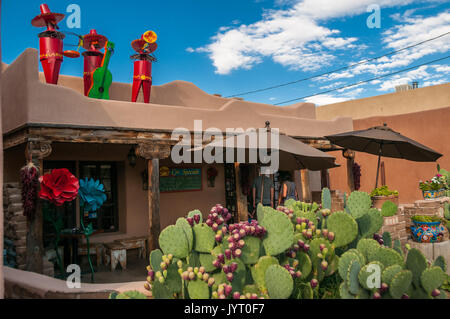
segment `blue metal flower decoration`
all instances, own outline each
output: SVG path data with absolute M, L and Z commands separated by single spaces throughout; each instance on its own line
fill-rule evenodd
M 90 179 L 86 178 L 81 180 L 80 179 L 80 184 L 79 193 L 81 201 L 81 205 L 83 206 L 84 211 L 95 211 L 99 209 L 103 204 L 106 201 L 107 197 L 105 193 L 104 185 L 98 180 Z

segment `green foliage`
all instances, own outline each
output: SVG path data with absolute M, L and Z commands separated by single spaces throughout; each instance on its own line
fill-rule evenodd
M 355 259 L 350 262 L 347 273 L 347 282 L 348 288 L 350 292 L 351 293 L 357 295 L 360 289 L 359 281 L 358 277 L 361 270 L 362 264 L 356 259 Z
M 442 256 L 438 256 L 433 263 L 433 267 L 434 266 L 440 267 L 445 273 L 447 270 L 447 263 L 444 257 Z
M 193 231 L 195 238 L 194 244 L 194 248 L 197 252 L 210 253 L 210 251 L 214 248 L 215 242 L 215 234 L 213 230 L 208 226 L 204 223 L 200 224 L 201 223 L 194 225 L 193 230 Z
M 423 215 L 414 215 L 411 219 L 412 221 L 421 222 L 442 222 L 442 218 L 438 216 L 434 215 L 435 216 Z
M 377 233 L 383 224 L 383 218 L 379 210 L 374 208 L 371 208 L 363 215 L 356 220 L 358 224 L 359 232 L 360 236 L 364 238 L 372 238 L 373 234 Z
M 396 215 L 398 210 L 398 206 L 394 203 L 388 200 L 384 202 L 382 206 L 381 211 L 383 217 L 388 217 Z
M 293 281 L 292 277 L 286 269 L 278 265 L 272 265 L 267 268 L 265 275 L 265 280 L 268 292 L 270 298 L 275 299 L 285 299 L 289 298 L 293 290 Z
M 311 259 L 308 254 L 307 254 L 303 252 L 299 252 L 296 257 L 299 262 L 299 268 L 302 274 L 303 279 L 304 278 L 307 278 L 311 272 L 312 270 L 312 264 Z
M 291 221 L 287 215 L 279 211 L 273 209 L 269 207 L 263 207 L 260 203 L 258 206 L 258 211 L 262 211 L 264 216 L 262 221 L 260 221 L 260 225 L 264 227 L 267 231 L 267 236 L 263 239 L 263 243 L 265 251 L 268 255 L 273 256 L 277 255 L 283 252 L 289 248 L 292 244 L 294 235 L 294 229 L 293 225 Z M 258 217 L 259 219 L 259 212 Z
M 332 203 L 331 194 L 330 190 L 327 188 L 323 188 L 322 191 L 321 198 L 322 208 L 331 210 Z
M 384 267 L 384 265 L 376 260 L 365 265 L 361 268 L 361 270 L 358 275 L 358 279 L 361 286 L 366 289 L 369 290 L 374 289 L 369 287 L 368 286 L 368 282 L 369 276 L 373 275 L 373 271 L 370 271 L 374 265 L 378 266 L 382 271 Z
M 180 234 L 184 234 L 183 228 L 175 225 L 170 225 L 163 230 L 160 234 L 159 240 L 159 244 L 162 250 L 166 255 L 171 254 L 176 257 L 181 258 L 185 258 L 189 253 L 189 248 L 188 241 L 185 236 L 180 236 Z
M 359 191 L 355 191 L 350 194 L 350 195 L 347 201 L 347 206 L 349 209 L 351 215 L 356 219 L 361 217 L 365 214 L 366 214 L 370 207 L 371 207 L 372 203 L 370 196 L 367 193 Z
M 211 272 L 217 269 L 213 264 L 213 262 L 216 258 L 211 254 L 204 253 L 200 253 L 199 256 L 200 265 L 204 267 L 206 272 Z
M 255 237 L 246 237 L 245 240 L 245 244 L 243 248 L 242 249 L 242 255 L 240 258 L 244 264 L 254 264 L 258 262 L 260 251 L 261 241 L 259 238 Z
M 391 282 L 393 277 L 399 272 L 403 270 L 402 266 L 395 264 L 388 267 L 386 267 L 382 273 L 382 282 L 386 283 L 386 284 L 390 285 Z
M 157 271 L 161 271 L 160 262 L 161 264 L 163 253 L 158 249 L 151 251 L 149 259 L 150 259 L 150 263 L 151 267 L 155 272 Z
M 400 299 L 409 289 L 412 282 L 412 280 L 413 276 L 411 271 L 407 270 L 401 270 L 401 271 L 394 275 L 391 281 L 389 288 L 390 295 L 395 299 Z
M 373 260 L 372 256 L 380 247 L 379 243 L 376 241 L 372 239 L 360 239 L 357 245 L 357 250 L 358 250 L 363 254 L 367 261 L 371 261 Z
M 425 269 L 422 273 L 420 278 L 422 286 L 427 293 L 431 294 L 432 291 L 441 287 L 444 282 L 446 278 L 444 271 L 439 267 L 436 266 L 431 268 Z
M 427 269 L 428 265 L 427 261 L 425 257 L 421 251 L 415 248 L 409 250 L 406 261 L 406 266 L 412 273 L 413 277 L 413 281 L 417 287 L 420 286 L 420 280 L 422 272 L 426 269 Z
M 190 299 L 209 299 L 210 295 L 208 284 L 203 281 L 199 280 L 195 280 L 193 281 L 189 281 L 187 287 Z
M 274 265 L 278 265 L 278 260 L 274 257 L 268 256 L 264 256 L 259 259 L 258 263 L 254 265 L 251 269 L 251 273 L 254 281 L 261 291 L 261 292 L 266 293 L 267 289 L 265 281 L 265 274 L 268 267 Z
M 397 251 L 402 257 L 404 257 L 404 253 L 402 247 L 400 239 L 396 239 L 394 242 L 394 246 L 393 249 Z
M 383 240 L 384 246 L 391 248 L 392 246 L 392 238 L 390 232 L 385 232 L 382 234 L 382 238 Z
M 382 263 L 385 267 L 388 267 L 395 264 L 403 265 L 404 264 L 403 257 L 396 251 L 390 248 L 382 246 L 381 246 L 370 256 L 369 261 L 378 261 Z
M 183 229 L 183 232 L 188 242 L 188 248 L 190 252 L 193 248 L 193 243 L 194 236 L 192 230 L 192 228 L 187 221 L 186 218 L 178 218 L 175 225 Z
M 135 291 L 126 291 L 122 293 L 116 294 L 118 293 L 113 294 L 113 292 L 110 296 L 110 299 L 147 299 L 147 296 L 144 294 L 138 291 L 134 290 Z
M 354 241 L 357 236 L 358 232 L 358 226 L 354 219 L 346 213 L 341 211 L 342 212 L 336 212 L 329 216 L 327 222 L 327 229 L 335 234 L 335 238 L 333 242 L 336 247 L 341 247 L 346 245 Z
M 396 197 L 398 197 L 398 191 L 394 190 L 393 191 L 388 189 L 388 186 L 384 185 L 373 190 L 370 195 L 371 197 L 380 196 L 389 196 L 393 195 Z

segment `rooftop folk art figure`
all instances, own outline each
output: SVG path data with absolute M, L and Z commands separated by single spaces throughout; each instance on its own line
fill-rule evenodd
M 86 51 L 82 53 L 84 60 L 84 71 L 83 75 L 84 85 L 84 92 L 85 96 L 89 96 L 89 91 L 93 85 L 93 81 L 92 77 L 94 72 L 97 68 L 101 67 L 103 61 L 104 55 L 100 50 L 104 48 L 108 40 L 105 36 L 97 34 L 96 30 L 92 29 L 89 34 L 83 36 L 82 46 Z
M 142 86 L 145 103 L 150 103 L 150 99 L 152 80 L 151 72 L 152 62 L 157 60 L 152 54 L 157 48 L 157 42 L 156 44 L 157 37 L 156 33 L 152 31 L 147 31 L 142 35 L 141 39 L 134 40 L 131 44 L 132 48 L 138 53 L 131 56 L 131 59 L 136 60 L 134 63 L 134 70 L 132 92 L 132 102 L 136 102 L 139 94 L 140 89 Z
M 41 14 L 32 19 L 31 24 L 36 27 L 47 27 L 46 31 L 39 33 L 40 51 L 40 60 L 44 71 L 46 82 L 47 83 L 56 85 L 58 81 L 61 64 L 63 60 L 63 40 L 66 36 L 57 30 L 58 29 L 58 23 L 66 16 L 63 14 L 51 12 L 47 4 L 41 4 L 40 7 Z
M 92 98 L 103 99 L 109 100 L 109 89 L 112 83 L 112 75 L 108 68 L 111 56 L 114 51 L 115 46 L 113 42 L 106 41 L 105 48 L 105 53 L 102 60 L 100 67 L 96 68 L 92 75 L 92 85 L 88 92 L 88 96 Z

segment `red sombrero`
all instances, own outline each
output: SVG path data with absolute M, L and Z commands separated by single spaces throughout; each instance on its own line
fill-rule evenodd
M 32 19 L 31 24 L 36 27 L 46 27 L 48 23 L 58 24 L 65 16 L 64 14 L 56 13 L 51 12 L 47 4 L 41 4 L 40 7 L 41 14 Z
M 145 52 L 148 53 L 153 53 L 157 48 L 157 43 L 149 43 L 146 41 L 142 39 L 138 39 L 133 41 L 132 41 L 131 45 L 134 50 L 139 53 L 145 48 L 146 49 Z
M 87 50 L 91 50 L 91 45 L 95 42 L 97 42 L 97 47 L 99 48 L 103 48 L 108 40 L 105 36 L 97 34 L 96 30 L 92 29 L 89 34 L 84 36 L 83 39 L 83 48 Z

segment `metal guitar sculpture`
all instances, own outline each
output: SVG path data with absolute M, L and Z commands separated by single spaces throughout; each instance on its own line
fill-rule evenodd
M 92 87 L 90 88 L 88 96 L 92 98 L 103 99 L 109 100 L 109 89 L 112 83 L 112 75 L 108 68 L 109 62 L 115 46 L 114 43 L 107 41 L 105 48 L 105 52 L 102 63 L 100 67 L 96 69 L 92 75 Z

